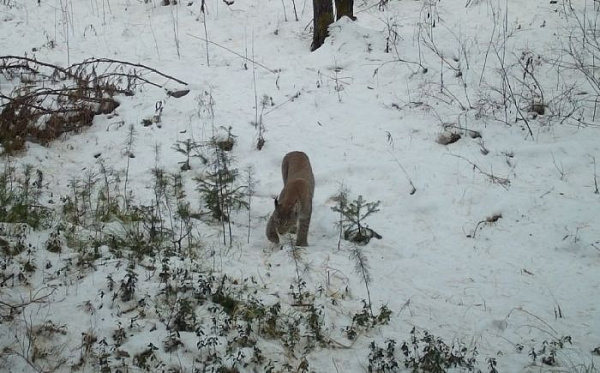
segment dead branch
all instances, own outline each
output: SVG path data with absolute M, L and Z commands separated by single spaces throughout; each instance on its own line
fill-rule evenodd
M 466 158 L 462 156 L 454 154 L 449 154 L 451 155 L 458 158 L 465 160 L 467 162 L 472 165 L 473 169 L 486 176 L 492 181 L 492 183 L 498 184 L 505 188 L 507 190 L 510 185 L 510 180 L 507 178 L 499 177 L 484 171 L 476 164 L 472 162 Z
M 279 73 L 275 70 L 269 68 L 264 65 L 259 63 L 228 48 L 217 43 L 203 38 L 198 36 L 193 35 L 188 33 L 188 36 L 201 40 L 216 46 L 225 50 L 237 56 L 262 68 L 273 74 Z
M 56 65 L 36 60 L 31 58 L 19 56 L 0 56 L 0 62 L 3 62 L 0 65 L 0 71 L 10 68 L 15 68 L 21 65 L 15 65 L 10 63 L 12 59 L 17 62 L 26 62 L 31 63 L 50 68 L 51 69 L 62 73 L 66 76 L 70 76 L 72 77 L 70 72 L 66 69 Z M 31 72 L 38 73 L 38 69 L 34 69 L 26 65 L 25 69 L 30 69 Z
M 407 172 L 403 166 L 400 162 L 394 155 L 395 154 L 391 153 L 388 149 L 388 153 L 391 155 L 393 159 L 398 165 L 403 172 L 405 176 L 405 177 L 411 186 L 411 191 L 408 193 L 411 195 L 415 194 L 417 190 L 415 186 Z
M 164 84 L 153 81 L 149 76 L 158 76 L 180 84 L 188 85 L 183 81 L 142 64 L 104 58 L 91 58 L 65 68 L 60 66 L 26 57 L 10 56 L 0 56 L 0 73 L 10 79 L 17 78 L 16 86 L 11 93 L 0 92 L 0 140 L 1 150 L 5 153 L 21 150 L 26 140 L 35 142 L 48 143 L 64 133 L 78 130 L 83 127 L 92 125 L 94 115 L 112 113 L 119 105 L 114 96 L 118 94 L 133 96 L 136 87 L 147 84 L 159 88 L 164 88 Z
M 149 66 L 137 63 L 133 63 L 125 61 L 105 58 L 91 58 L 82 62 L 71 65 L 68 69 L 70 70 L 74 69 L 79 72 L 82 67 L 85 71 L 91 65 L 107 64 L 110 66 L 114 64 L 120 65 L 120 67 L 125 66 L 140 68 L 156 74 L 163 77 L 176 82 L 183 85 L 187 85 L 189 84 L 174 77 L 161 72 Z M 152 83 L 152 84 L 158 87 L 162 87 L 164 86 Z
M 37 304 L 46 302 L 48 298 L 54 294 L 56 290 L 54 287 L 48 294 L 41 296 L 19 303 L 13 304 L 5 302 L 0 300 L 0 311 L 4 308 L 9 310 L 7 315 L 2 315 L 2 317 L 8 317 L 21 309 L 33 304 Z
M 483 224 L 491 224 L 497 222 L 501 217 L 502 219 L 502 214 L 498 213 L 496 213 L 492 215 L 483 220 L 479 221 L 476 225 L 472 235 L 467 235 L 468 238 L 475 238 L 477 232 L 480 225 Z

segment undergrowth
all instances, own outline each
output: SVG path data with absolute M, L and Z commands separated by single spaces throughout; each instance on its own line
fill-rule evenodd
M 8 156 L 22 151 L 26 141 L 47 144 L 67 132 L 77 132 L 92 124 L 95 115 L 109 115 L 119 106 L 118 95 L 131 96 L 143 85 L 162 87 L 148 77 L 184 83 L 147 66 L 109 59 L 89 59 L 65 68 L 28 57 L 0 56 L 0 73 L 9 90 L 0 92 L 0 152 L 4 155 L 0 178 L 0 324 L 2 331 L 0 364 L 7 367 L 25 366 L 35 371 L 88 371 L 299 372 L 320 371 L 310 364 L 310 353 L 355 343 L 387 327 L 395 313 L 385 305 L 375 308 L 371 299 L 372 282 L 365 247 L 372 238 L 383 238 L 364 222 L 379 210 L 380 201 L 370 202 L 361 196 L 351 201 L 346 190 L 341 191 L 332 210 L 338 214 L 339 236 L 354 246 L 348 252 L 367 295 L 359 308 L 349 300 L 333 299 L 307 284 L 308 264 L 303 263 L 300 252 L 292 251 L 295 271 L 284 295 L 269 287 L 264 280 L 250 276 L 233 277 L 223 272 L 218 244 L 207 244 L 207 239 L 217 228 L 220 241 L 231 250 L 236 243 L 241 211 L 249 211 L 252 173 L 242 182 L 231 152 L 237 141 L 231 127 L 220 127 L 224 135 L 216 136 L 213 95 L 206 91 L 198 104 L 211 123 L 214 135 L 205 143 L 189 138 L 176 142 L 172 149 L 180 155 L 179 171 L 168 171 L 160 164 L 158 150 L 154 167 L 149 170 L 151 197 L 142 201 L 128 185 L 130 160 L 135 150 L 133 125 L 127 143 L 127 169 L 119 170 L 99 158 L 95 166 L 68 180 L 68 192 L 56 197 L 48 190 L 45 171 L 28 165 L 18 168 Z M 539 84 L 538 77 L 550 68 L 548 59 L 530 49 L 506 56 L 506 42 L 512 30 L 503 29 L 489 43 L 490 62 L 495 62 L 494 79 L 479 82 L 488 92 L 475 98 L 470 88 L 468 57 L 464 40 L 457 39 L 455 59 L 444 56 L 436 44 L 433 16 L 420 25 L 417 42 L 439 59 L 441 77 L 429 79 L 422 90 L 456 112 L 457 123 L 443 123 L 444 129 L 452 128 L 478 137 L 464 125 L 467 119 L 486 118 L 506 125 L 522 127 L 526 137 L 533 138 L 536 128 L 558 123 L 589 125 L 595 118 L 599 83 L 593 72 L 598 55 L 596 35 L 580 24 L 578 13 L 565 6 L 562 14 L 573 24 L 571 43 L 564 46 L 565 69 L 581 72 L 594 92 L 577 101 L 577 90 L 561 78 L 556 92 Z M 366 365 L 369 372 L 395 372 L 498 371 L 495 356 L 479 360 L 477 346 L 454 340 L 449 342 L 424 330 L 413 328 L 406 337 L 370 342 Z M 573 343 L 570 336 L 519 347 L 519 353 L 527 353 L 535 367 L 565 367 L 559 355 Z M 79 285 L 93 283 L 94 294 L 87 294 L 65 311 L 90 318 L 81 323 L 66 324 L 54 320 L 56 308 L 72 301 L 64 295 L 79 294 Z M 265 145 L 263 112 L 273 101 L 266 95 L 256 109 L 257 149 Z M 386 52 L 399 54 L 396 21 L 390 20 L 387 24 Z M 144 126 L 161 123 L 165 105 L 159 100 L 152 120 L 144 120 Z M 99 329 L 97 321 L 105 316 L 115 318 L 112 330 Z M 332 313 L 347 315 L 348 325 L 339 329 L 332 319 Z M 594 41 L 578 53 L 576 47 L 588 35 Z M 425 74 L 424 60 L 414 64 Z M 186 93 L 169 92 L 168 97 L 180 97 Z
M 231 160 L 217 140 L 208 142 L 207 161 L 196 177 L 199 193 L 188 197 L 182 173 L 168 173 L 158 163 L 149 172 L 152 181 L 150 201 L 140 201 L 131 188 L 124 187 L 128 172 L 109 167 L 100 157 L 95 167 L 69 179 L 66 193 L 44 208 L 49 196 L 43 173 L 28 166 L 18 172 L 8 161 L 0 178 L 0 195 L 3 199 L 0 244 L 3 254 L 0 269 L 0 288 L 39 287 L 40 294 L 23 303 L 2 290 L 0 294 L 0 324 L 27 331 L 13 334 L 3 342 L 0 358 L 11 366 L 18 366 L 19 361 L 39 372 L 64 369 L 106 371 L 135 368 L 147 371 L 177 368 L 169 358 L 171 354 L 194 350 L 194 360 L 189 362 L 197 372 L 223 371 L 232 372 L 248 370 L 279 372 L 314 371 L 306 357 L 313 351 L 339 344 L 326 326 L 329 311 L 322 290 L 309 290 L 301 272 L 291 285 L 288 296 L 270 296 L 268 288 L 252 277 L 234 278 L 215 270 L 215 251 L 203 242 L 203 234 L 216 220 L 220 220 L 223 237 L 236 238 L 232 219 L 238 207 L 245 207 L 246 197 L 236 180 Z M 24 316 L 54 307 L 55 293 L 46 291 L 60 284 L 68 289 L 97 277 L 104 276 L 102 283 L 94 286 L 99 291 L 82 304 L 72 305 L 84 314 L 115 318 L 114 330 L 80 329 L 78 323 L 61 325 L 59 336 L 80 333 L 81 339 L 56 338 L 54 332 L 43 339 L 34 332 L 43 326 L 56 323 L 50 312 L 21 322 Z M 356 338 L 363 332 L 388 323 L 391 312 L 384 307 L 378 316 L 371 316 L 370 308 L 357 314 L 350 329 Z M 136 350 L 126 346 L 128 341 L 139 341 L 158 327 L 161 337 Z M 265 353 L 265 348 L 274 344 L 282 354 Z M 76 357 L 62 352 L 74 349 L 81 352 Z M 199 197 L 200 205 L 190 200 Z M 51 346 L 50 339 L 58 342 Z
M 439 373 L 446 372 L 452 368 L 460 368 L 464 371 L 479 372 L 477 368 L 477 357 L 478 353 L 476 347 L 469 347 L 460 342 L 455 342 L 448 344 L 442 339 L 431 334 L 427 331 L 418 331 L 414 326 L 410 333 L 410 338 L 400 343 L 393 339 L 387 339 L 382 347 L 373 341 L 369 344 L 368 372 L 394 372 L 401 371 L 403 367 L 413 372 L 422 372 Z

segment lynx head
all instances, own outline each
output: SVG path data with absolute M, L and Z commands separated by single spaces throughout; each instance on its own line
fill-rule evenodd
M 288 205 L 279 203 L 277 197 L 274 201 L 275 209 L 273 213 L 273 217 L 275 222 L 276 229 L 279 234 L 284 234 L 295 228 L 298 217 L 297 204 Z

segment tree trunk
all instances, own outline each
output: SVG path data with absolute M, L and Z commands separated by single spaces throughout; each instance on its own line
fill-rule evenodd
M 357 19 L 355 18 L 353 14 L 353 6 L 354 0 L 335 0 L 335 5 L 337 13 L 336 21 L 340 19 L 341 17 L 346 16 L 353 20 Z
M 333 5 L 331 0 L 313 0 L 313 10 L 314 14 L 313 21 L 313 39 L 311 47 L 311 51 L 318 49 L 323 44 L 325 39 L 328 35 L 328 27 L 334 20 Z M 336 0 L 336 2 L 340 0 Z

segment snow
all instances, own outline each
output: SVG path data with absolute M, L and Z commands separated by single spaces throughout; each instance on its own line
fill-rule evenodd
M 290 287 L 298 276 L 289 246 L 273 247 L 264 236 L 266 221 L 282 185 L 280 163 L 287 151 L 302 150 L 308 154 L 317 180 L 308 248 L 302 251 L 301 274 L 310 293 L 326 290 L 314 300 L 323 310 L 326 334 L 348 348 L 316 348 L 305 355 L 312 371 L 366 372 L 370 341 L 383 345 L 385 339 L 408 340 L 410 329 L 426 330 L 450 344 L 456 340 L 477 348 L 479 368 L 488 372 L 486 358 L 496 358 L 499 372 L 596 371 L 600 361 L 591 351 L 600 345 L 600 218 L 593 160 L 600 157 L 597 123 L 586 108 L 583 122 L 527 114 L 533 137 L 511 108 L 505 124 L 503 111 L 477 111 L 497 99 L 502 82 L 499 59 L 503 52 L 519 94 L 527 95 L 527 84 L 518 86 L 520 56 L 532 56 L 546 99 L 558 99 L 568 83 L 591 95 L 593 91 L 583 77 L 570 70 L 557 72 L 574 19 L 564 19 L 568 4 L 592 18 L 598 14 L 592 1 L 467 1 L 389 1 L 382 11 L 373 0 L 355 3 L 356 23 L 344 18 L 333 25 L 323 47 L 310 53 L 312 8 L 310 2 L 296 3 L 300 20 L 294 22 L 291 4 L 277 1 L 236 1 L 232 6 L 216 0 L 207 1 L 206 27 L 211 44 L 207 48 L 199 0 L 161 7 L 159 1 L 106 0 L 99 1 L 43 0 L 38 3 L 9 0 L 0 5 L 0 55 L 28 56 L 63 66 L 94 56 L 145 64 L 188 83 L 187 87 L 161 79 L 168 89 L 190 89 L 189 95 L 176 99 L 147 84 L 131 97 L 118 96 L 116 115 L 95 116 L 93 126 L 79 133 L 65 136 L 47 146 L 29 143 L 25 152 L 10 159 L 12 163 L 42 169 L 54 202 L 69 194 L 69 181 L 90 171 L 98 172 L 97 153 L 108 167 L 123 172 L 127 165 L 125 138 L 132 124 L 137 134 L 129 171 L 129 186 L 137 203 L 149 203 L 153 197 L 151 169 L 157 164 L 170 172 L 178 172 L 183 157 L 171 147 L 186 138 L 207 142 L 215 129 L 231 127 L 237 141 L 232 153 L 241 172 L 252 165 L 257 183 L 251 209 L 250 243 L 245 240 L 248 224 L 245 211 L 234 216 L 232 248 L 222 244 L 219 224 L 198 223 L 204 246 L 168 260 L 171 267 L 191 270 L 190 284 L 211 273 L 257 281 L 249 286 L 267 306 L 279 301 L 291 309 Z M 138 283 L 134 302 L 113 301 L 106 278 L 112 275 L 117 290 L 129 263 L 103 248 L 91 267 L 72 268 L 79 257 L 72 247 L 53 254 L 44 248 L 49 231 L 27 234 L 37 269 L 26 283 L 7 281 L 0 289 L 0 314 L 7 315 L 5 304 L 17 304 L 49 293 L 48 303 L 27 305 L 14 320 L 0 320 L 0 346 L 15 349 L 26 325 L 39 325 L 47 321 L 66 326 L 66 333 L 46 343 L 66 346 L 53 356 L 67 359 L 58 371 L 70 371 L 82 354 L 81 334 L 90 332 L 112 344 L 111 334 L 120 323 L 129 337 L 119 349 L 131 355 L 112 366 L 127 365 L 152 342 L 164 361 L 188 373 L 198 366 L 197 335 L 181 332 L 182 347 L 176 354 L 160 351 L 169 332 L 163 320 L 166 305 L 158 302 L 160 261 L 145 260 L 136 267 Z M 380 210 L 366 220 L 383 238 L 362 247 L 370 267 L 373 310 L 385 305 L 393 312 L 390 322 L 360 333 L 352 342 L 341 331 L 361 309 L 367 291 L 348 254 L 352 245 L 346 241 L 338 251 L 337 214 L 330 210 L 342 184 L 349 189 L 351 200 L 361 195 L 368 201 L 381 201 Z M 567 335 L 573 342 L 558 351 L 559 368 L 532 362 L 529 350 Z M 481 139 L 463 135 L 458 142 L 445 146 L 436 142 L 445 123 L 481 132 Z M 298 367 L 301 356 L 289 357 L 278 342 L 266 339 L 259 342 L 266 357 Z M 204 168 L 198 158 L 192 158 L 192 170 L 184 173 L 187 195 L 195 209 L 202 205 L 192 179 Z M 35 369 L 18 356 L 3 353 L 0 371 L 27 372 Z M 261 151 L 256 150 L 257 132 L 252 123 L 262 111 L 266 143 Z M 158 101 L 164 102 L 160 123 L 145 127 L 140 122 L 153 116 Z M 389 28 L 398 34 L 393 53 L 384 53 Z M 427 30 L 431 31 L 439 56 L 423 45 Z M 214 119 L 199 102 L 211 95 L 214 101 Z M 149 305 L 143 315 L 131 310 L 143 298 Z M 0 90 L 7 95 L 11 83 L 0 77 Z M 461 68 L 462 80 L 440 57 Z M 509 180 L 509 184 L 494 183 L 490 175 Z M 261 108 L 263 94 L 274 102 Z M 496 222 L 484 221 L 497 213 L 502 215 Z M 82 371 L 100 370 L 89 362 Z M 18 268 L 3 268 L 5 278 Z M 415 62 L 420 62 L 429 69 L 425 74 Z M 19 256 L 21 264 L 29 259 L 25 252 Z M 211 319 L 203 311 L 197 317 Z

